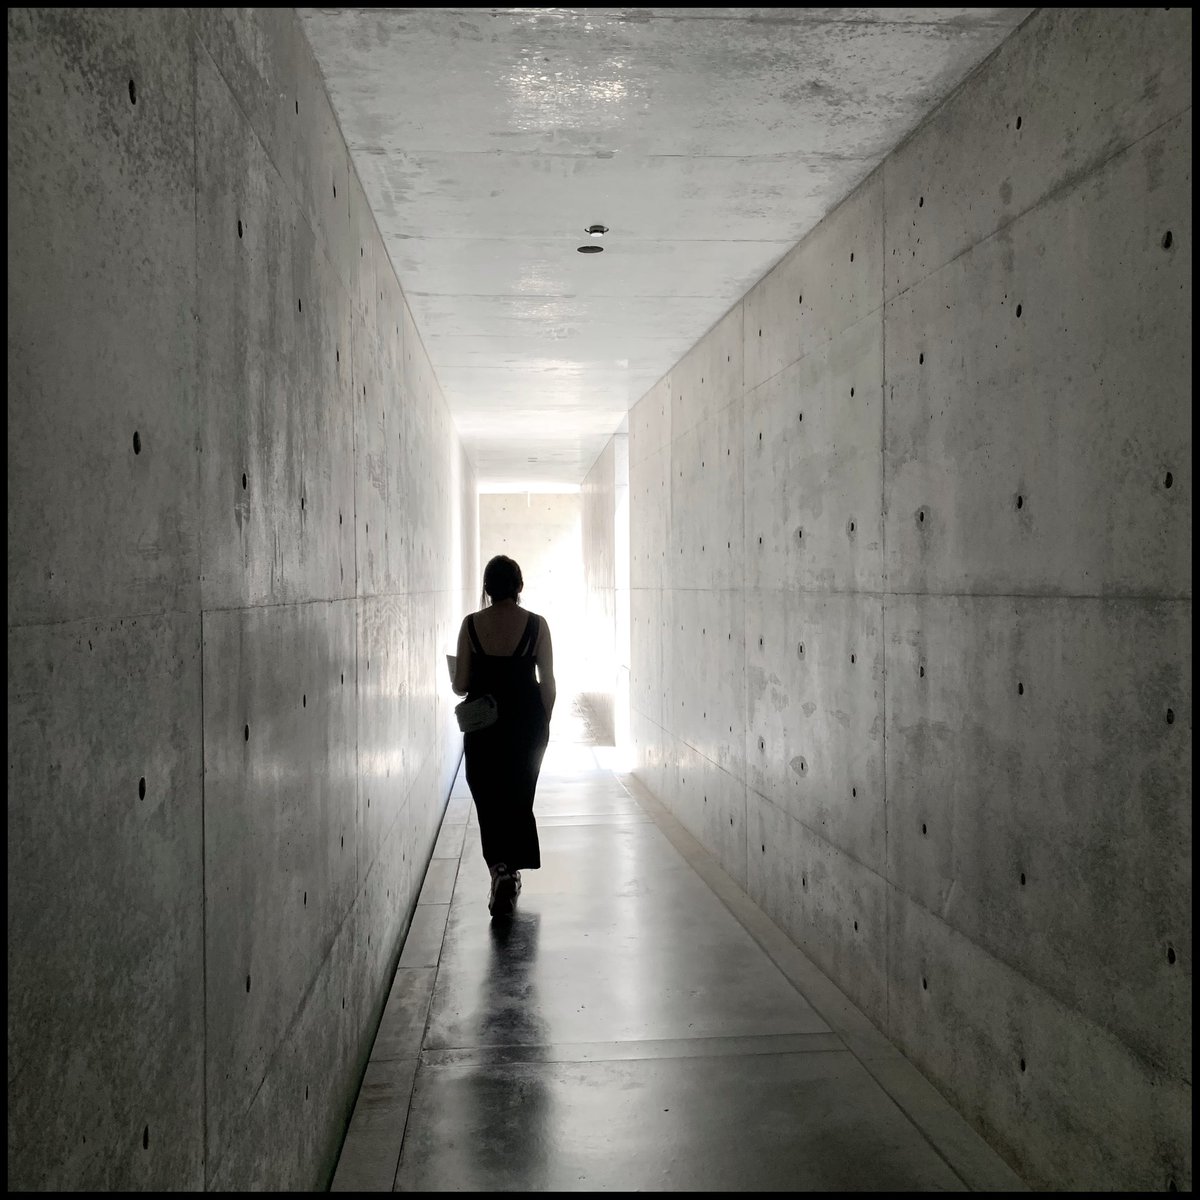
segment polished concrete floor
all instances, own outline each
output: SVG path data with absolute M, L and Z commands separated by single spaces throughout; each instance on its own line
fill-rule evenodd
M 472 1191 L 663 1190 L 1017 1190 L 1023 1185 L 907 1062 L 749 900 L 651 796 L 614 774 L 579 709 L 557 716 L 536 803 L 544 867 L 527 873 L 513 919 L 492 922 L 486 907 L 488 876 L 465 780 L 456 783 L 333 1181 L 333 1190 Z

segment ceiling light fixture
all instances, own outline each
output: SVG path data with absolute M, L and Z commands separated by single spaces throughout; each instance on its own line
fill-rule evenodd
M 608 227 L 598 224 L 594 224 L 586 228 L 585 232 L 591 237 L 597 239 L 602 238 L 605 233 L 608 232 Z M 577 247 L 578 252 L 588 254 L 592 254 L 602 252 L 605 247 L 593 244 L 586 244 L 581 246 Z

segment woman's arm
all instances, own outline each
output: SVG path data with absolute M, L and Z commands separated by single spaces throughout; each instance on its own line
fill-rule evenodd
M 465 696 L 469 690 L 471 657 L 471 647 L 465 618 L 461 625 L 458 640 L 454 678 L 452 688 L 456 695 Z
M 539 688 L 544 709 L 549 722 L 556 697 L 556 687 L 553 669 L 553 655 L 550 631 L 547 623 L 543 617 L 535 659 L 537 667 Z

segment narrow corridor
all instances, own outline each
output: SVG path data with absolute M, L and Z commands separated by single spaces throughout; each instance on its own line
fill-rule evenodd
M 536 803 L 545 867 L 527 873 L 514 919 L 491 922 L 485 904 L 488 882 L 470 795 L 459 772 L 334 1179 L 333 1190 L 909 1190 L 1020 1189 L 1017 1178 L 637 783 L 609 769 L 611 749 L 595 745 L 579 707 L 558 717 Z

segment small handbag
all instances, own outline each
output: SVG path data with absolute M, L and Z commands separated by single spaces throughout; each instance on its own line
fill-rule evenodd
M 465 733 L 477 731 L 495 724 L 498 719 L 498 709 L 494 696 L 484 695 L 476 699 L 459 703 L 454 709 L 460 730 Z

